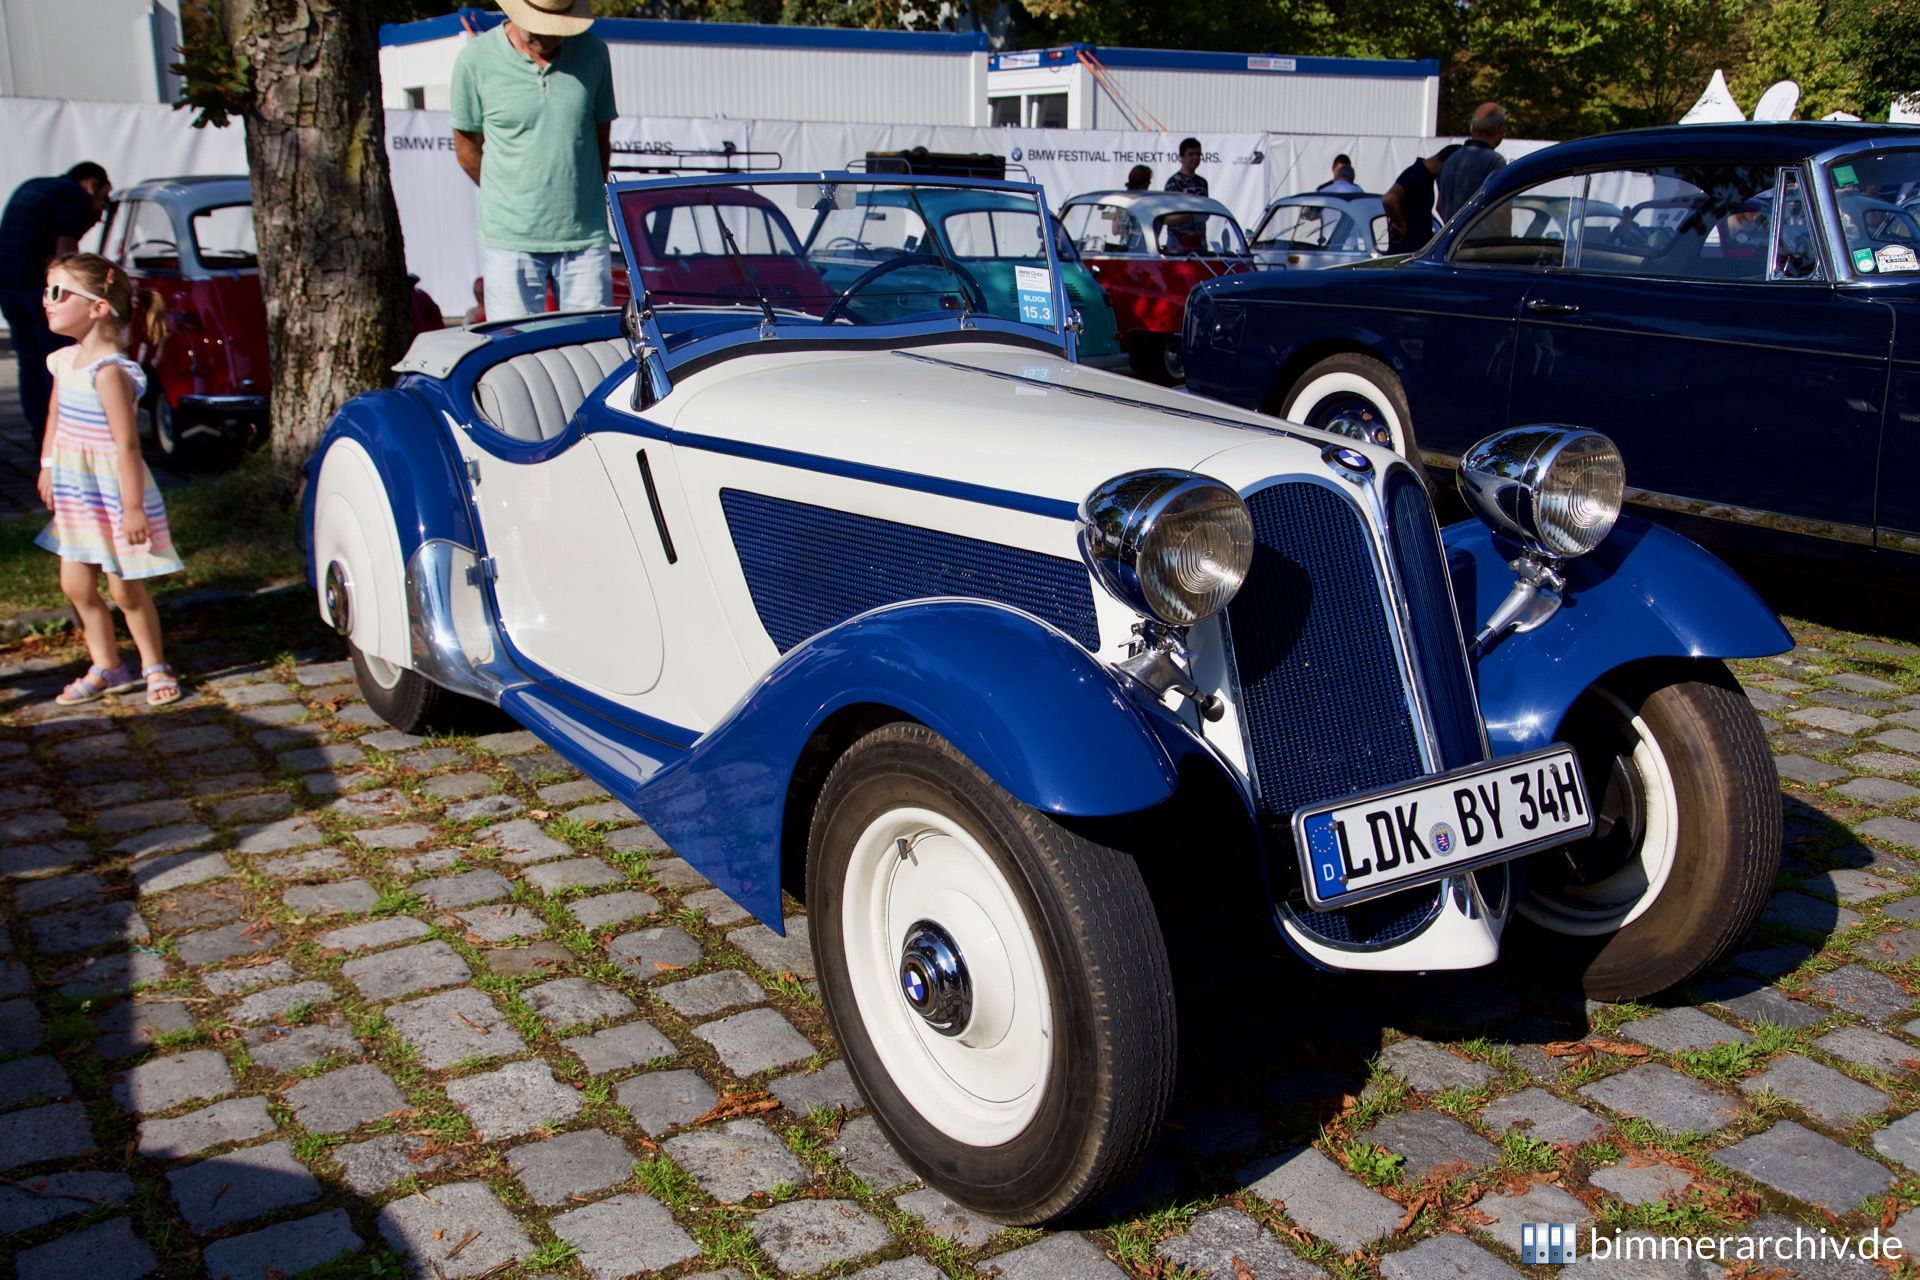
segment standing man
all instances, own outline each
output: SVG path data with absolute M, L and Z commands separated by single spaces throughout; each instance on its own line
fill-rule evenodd
M 1316 191 L 1337 193 L 1359 193 L 1364 190 L 1355 180 L 1355 171 L 1349 156 L 1343 153 L 1335 156 L 1332 164 L 1330 179 L 1317 187 Z
M 1389 233 L 1386 253 L 1391 254 L 1412 253 L 1424 246 L 1432 236 L 1431 227 L 1436 195 L 1436 182 L 1446 163 L 1461 148 L 1460 144 L 1450 144 L 1431 156 L 1418 158 L 1403 171 L 1382 198 L 1382 208 L 1388 220 Z
M 1204 155 L 1202 146 L 1198 139 L 1189 136 L 1180 143 L 1178 151 L 1180 167 L 1164 184 L 1164 191 L 1205 196 L 1209 194 L 1208 181 L 1195 172 Z
M 44 433 L 53 383 L 46 362 L 49 353 L 69 342 L 50 333 L 41 300 L 49 260 L 77 251 L 79 238 L 99 219 L 112 188 L 106 170 L 96 162 L 82 161 L 62 175 L 30 179 L 14 191 L 0 217 L 0 310 L 6 318 L 18 363 L 22 407 L 36 441 L 36 457 Z
M 1508 162 L 1496 150 L 1504 138 L 1507 121 L 1504 109 L 1494 102 L 1485 102 L 1477 108 L 1471 120 L 1469 138 L 1453 156 L 1446 161 L 1437 181 L 1437 208 L 1443 219 L 1449 219 L 1476 194 L 1489 176 Z
M 479 188 L 478 231 L 486 312 L 491 321 L 544 312 L 549 281 L 564 312 L 611 305 L 611 265 L 604 183 L 611 157 L 610 126 L 616 113 L 607 46 L 587 31 L 593 21 L 589 0 L 498 0 L 508 21 L 468 43 L 456 60 L 451 79 L 451 111 L 458 163 Z

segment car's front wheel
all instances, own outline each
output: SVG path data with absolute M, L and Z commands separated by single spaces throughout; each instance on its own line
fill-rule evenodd
M 1578 751 L 1597 825 L 1592 837 L 1528 861 L 1515 938 L 1523 951 L 1530 932 L 1541 954 L 1578 964 L 1587 995 L 1612 1000 L 1644 997 L 1683 984 L 1708 968 L 1749 931 L 1771 893 L 1782 853 L 1778 776 L 1756 714 L 1722 663 L 1706 662 L 1602 681 L 1587 692 L 1569 715 L 1560 735 Z
M 1358 353 L 1342 353 L 1320 360 L 1304 372 L 1281 399 L 1279 409 L 1281 418 L 1379 445 L 1387 445 L 1419 466 L 1411 412 L 1400 380 L 1387 365 L 1376 358 Z
M 984 775 L 947 741 L 920 725 L 901 723 L 877 729 L 850 747 L 828 775 L 813 817 L 807 863 L 809 919 L 823 999 L 855 1082 L 895 1147 L 926 1180 L 966 1208 L 1003 1223 L 1048 1222 L 1097 1197 L 1135 1169 L 1156 1136 L 1174 1082 L 1175 1018 L 1165 946 L 1141 875 L 1128 853 L 1092 842 L 1021 803 Z

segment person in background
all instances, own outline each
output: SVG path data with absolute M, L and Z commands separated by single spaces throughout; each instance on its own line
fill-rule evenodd
M 1390 254 L 1412 253 L 1423 247 L 1432 236 L 1431 225 L 1435 202 L 1437 180 L 1447 161 L 1462 148 L 1459 144 L 1450 144 L 1431 156 L 1418 158 L 1401 173 L 1382 198 L 1382 206 L 1388 221 L 1389 232 L 1386 252 Z
M 1142 164 L 1136 164 L 1130 171 L 1125 184 L 1125 189 L 1131 191 L 1146 191 L 1151 189 L 1152 171 L 1149 166 Z
M 1364 190 L 1355 180 L 1355 171 L 1349 156 L 1343 153 L 1335 156 L 1331 169 L 1332 178 L 1316 187 L 1316 191 L 1336 193 L 1358 193 Z
M 587 32 L 593 21 L 589 0 L 499 0 L 508 21 L 469 42 L 456 59 L 451 78 L 451 116 L 457 160 L 479 189 L 478 232 L 487 316 L 497 321 L 544 311 L 550 281 L 563 312 L 611 305 L 611 259 L 603 181 L 611 161 L 610 130 L 616 111 L 607 45 Z
M 1475 110 L 1470 125 L 1470 136 L 1457 152 L 1446 161 L 1436 182 L 1436 208 L 1443 220 L 1450 218 L 1476 194 L 1489 176 L 1508 162 L 1496 150 L 1505 137 L 1507 118 L 1502 106 L 1486 101 Z
M 61 175 L 31 179 L 17 187 L 0 216 L 0 312 L 5 314 L 18 364 L 22 407 L 39 448 L 43 438 L 54 384 L 46 358 L 69 341 L 51 332 L 42 303 L 48 263 L 77 251 L 79 238 L 98 220 L 111 192 L 107 171 L 97 163 L 83 160 Z
M 1209 195 L 1208 181 L 1197 173 L 1197 168 L 1204 156 L 1202 145 L 1197 138 L 1187 137 L 1180 143 L 1178 151 L 1180 168 L 1166 180 L 1164 187 L 1165 191 L 1199 195 L 1204 197 Z

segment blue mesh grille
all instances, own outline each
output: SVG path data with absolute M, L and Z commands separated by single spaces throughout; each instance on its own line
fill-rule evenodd
M 1388 895 L 1336 911 L 1313 911 L 1297 903 L 1290 906 L 1293 915 L 1306 930 L 1331 942 L 1350 946 L 1365 945 L 1384 945 L 1414 932 L 1429 922 L 1441 909 L 1443 889 L 1438 886 L 1428 886 L 1422 889 Z
M 1264 811 L 1282 822 L 1303 805 L 1409 780 L 1424 772 L 1381 599 L 1373 550 L 1360 514 L 1343 496 L 1317 483 L 1274 484 L 1248 498 L 1257 543 L 1247 581 L 1226 612 L 1240 683 L 1241 706 Z
M 1460 768 L 1484 760 L 1476 696 L 1454 610 L 1450 581 L 1428 498 L 1421 484 L 1408 471 L 1396 469 L 1388 481 L 1389 541 L 1412 616 L 1412 641 L 1435 726 L 1442 769 Z
M 1299 882 L 1288 819 L 1301 806 L 1409 780 L 1425 772 L 1378 586 L 1375 554 L 1362 519 L 1349 500 L 1321 484 L 1297 482 L 1272 485 L 1248 498 L 1257 548 L 1246 582 L 1226 612 L 1254 774 L 1259 784 L 1271 881 L 1283 894 Z M 1306 929 L 1331 941 L 1350 945 L 1385 943 L 1415 930 L 1431 919 L 1441 899 L 1437 885 L 1331 912 L 1314 912 L 1295 903 L 1294 914 Z
M 762 625 L 782 654 L 809 637 L 870 609 L 902 601 L 935 596 L 958 596 L 1004 603 L 1048 622 L 1092 651 L 1099 642 L 1089 575 L 1080 563 L 1027 550 L 744 491 L 720 491 L 729 530 Z

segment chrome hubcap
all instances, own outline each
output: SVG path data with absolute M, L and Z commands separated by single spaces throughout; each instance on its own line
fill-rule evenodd
M 959 1035 L 971 1019 L 973 998 L 965 962 L 951 937 L 936 924 L 922 919 L 910 927 L 902 948 L 899 972 L 902 993 L 910 1007 L 935 1031 L 947 1036 Z
M 350 596 L 350 584 L 343 566 L 337 559 L 329 564 L 325 578 L 325 600 L 328 618 L 338 634 L 345 636 L 350 635 L 352 622 Z

